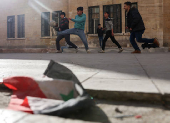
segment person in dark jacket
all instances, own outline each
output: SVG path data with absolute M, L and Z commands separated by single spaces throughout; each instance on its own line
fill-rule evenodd
M 57 53 L 62 53 L 62 51 L 60 49 L 60 44 L 59 43 L 62 38 L 66 38 L 65 39 L 68 45 L 76 49 L 76 53 L 78 49 L 76 48 L 78 48 L 75 44 L 70 41 L 70 34 L 65 34 L 67 35 L 58 35 L 56 41 Z M 69 20 L 65 17 L 65 13 L 63 11 L 60 15 L 61 19 L 61 22 L 60 22 L 58 30 L 61 31 L 65 31 L 63 30 L 69 29 Z
M 98 24 L 98 26 L 97 31 L 99 40 L 100 48 L 102 48 L 103 38 L 104 28 L 101 27 L 101 24 Z
M 144 23 L 140 14 L 138 10 L 139 9 L 133 8 L 131 8 L 131 4 L 132 6 L 131 2 L 125 2 L 124 4 L 124 8 L 127 13 L 127 25 L 126 29 L 129 29 L 131 33 L 130 36 L 130 41 L 132 45 L 135 50 L 135 51 L 131 53 L 141 53 L 141 51 L 138 46 L 135 40 L 136 37 L 137 42 L 144 43 L 152 43 L 156 45 L 158 47 L 159 47 L 159 43 L 157 39 L 156 38 L 152 39 L 142 38 L 142 34 L 144 33 L 145 29 Z

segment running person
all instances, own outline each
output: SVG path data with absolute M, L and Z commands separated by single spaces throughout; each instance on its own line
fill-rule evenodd
M 135 50 L 136 51 L 131 52 L 134 53 L 141 53 L 141 51 L 138 46 L 135 40 L 136 37 L 137 42 L 144 43 L 152 43 L 156 45 L 158 47 L 159 47 L 159 43 L 157 39 L 155 38 L 152 39 L 142 38 L 142 34 L 144 33 L 145 28 L 144 23 L 140 14 L 138 10 L 139 9 L 133 8 L 131 8 L 131 4 L 132 6 L 131 2 L 125 2 L 124 4 L 124 8 L 127 13 L 128 13 L 127 16 L 127 26 L 126 28 L 130 30 L 131 34 L 130 35 L 130 41 L 132 45 Z
M 114 36 L 113 28 L 113 24 L 110 18 L 109 17 L 109 13 L 107 12 L 104 13 L 105 21 L 106 31 L 106 35 L 103 41 L 102 48 L 102 50 L 98 53 L 105 53 L 105 47 L 107 39 L 110 37 L 113 43 L 114 43 L 118 46 L 119 50 L 118 53 L 121 53 L 123 50 L 119 43 L 117 42 Z

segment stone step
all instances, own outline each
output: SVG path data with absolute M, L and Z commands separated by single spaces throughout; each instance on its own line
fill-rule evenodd
M 11 49 L 7 49 L 3 48 L 5 49 L 0 49 L 0 53 L 54 53 L 56 50 L 56 48 L 48 48 L 50 49 L 46 48 L 21 48 Z M 141 47 L 141 51 L 144 52 L 150 52 L 154 53 L 165 52 L 169 52 L 170 50 L 170 48 L 166 47 L 162 47 L 160 48 L 156 48 L 146 49 L 142 49 Z M 106 50 L 104 51 L 109 52 L 118 52 L 118 48 L 112 47 L 114 48 L 106 48 Z M 66 53 L 75 53 L 75 49 L 74 48 L 70 48 L 68 49 L 64 49 L 63 52 Z M 93 53 L 98 53 L 96 52 L 100 51 L 100 48 L 91 48 L 90 46 L 89 50 Z M 130 47 L 131 48 L 124 48 L 124 51 L 122 52 L 132 52 L 134 49 Z M 81 53 L 86 52 L 86 51 L 84 47 L 80 47 L 78 51 L 80 52 L 78 53 Z
M 165 102 L 168 104 L 170 104 L 170 94 L 165 94 L 163 95 L 159 93 L 150 93 L 138 92 L 134 92 L 128 91 L 130 92 L 126 91 L 128 92 L 120 91 L 114 91 L 102 90 L 86 89 L 89 94 L 95 99 L 95 98 L 98 99 L 106 100 L 121 101 L 129 101 L 144 102 L 158 104 L 163 104 Z
M 162 47 L 160 48 L 156 48 L 146 49 L 142 49 L 140 50 L 144 53 L 150 52 L 151 53 L 156 53 L 169 52 L 170 51 L 168 47 Z M 108 52 L 114 52 L 112 53 L 117 52 L 120 50 L 117 48 L 106 48 L 105 52 L 107 53 Z M 75 53 L 75 49 L 73 48 L 69 48 L 67 49 L 63 49 L 63 52 L 66 53 Z M 100 49 L 100 48 L 89 48 L 89 49 L 92 53 L 96 53 L 101 50 Z M 124 48 L 124 51 L 122 52 L 131 52 L 135 49 L 131 48 Z M 85 52 L 85 48 L 79 48 L 78 52 L 80 53 Z

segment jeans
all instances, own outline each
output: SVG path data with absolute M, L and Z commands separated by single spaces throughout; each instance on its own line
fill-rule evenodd
M 130 38 L 130 41 L 132 45 L 135 50 L 140 50 L 135 40 L 136 37 L 137 42 L 142 43 L 153 43 L 154 41 L 154 39 L 152 39 L 142 38 L 142 34 L 144 33 L 144 30 L 140 31 L 134 32 L 131 32 Z
M 102 50 L 105 50 L 105 45 L 108 38 L 110 37 L 113 43 L 114 43 L 119 47 L 117 48 L 121 48 L 120 44 L 116 41 L 115 37 L 111 35 L 111 30 L 110 30 L 106 32 L 106 35 L 103 41 L 102 48 Z
M 87 41 L 84 31 L 85 30 L 73 28 L 72 29 L 68 29 L 57 33 L 58 36 L 61 35 L 71 34 L 78 35 L 81 39 L 84 45 L 86 50 L 90 49 L 88 48 L 88 44 Z
M 70 35 L 59 35 L 58 37 L 57 35 L 56 44 L 57 50 L 60 50 L 60 44 L 59 43 L 62 38 L 66 38 L 65 39 L 68 45 L 74 47 L 72 48 L 77 48 L 77 46 L 70 41 Z
M 99 41 L 100 47 L 102 47 L 103 41 L 103 36 L 99 36 Z

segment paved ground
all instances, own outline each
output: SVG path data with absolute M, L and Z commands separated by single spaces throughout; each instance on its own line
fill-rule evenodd
M 128 49 L 126 52 L 119 54 L 114 50 L 104 54 L 92 53 L 91 54 L 81 53 L 76 54 L 74 53 L 70 53 L 56 54 L 52 53 L 48 54 L 31 54 L 27 53 L 7 54 L 0 54 L 0 78 L 19 75 L 31 76 L 37 79 L 42 79 L 42 75 L 50 59 L 57 61 L 71 69 L 77 76 L 82 83 L 85 88 L 89 90 L 95 91 L 101 95 L 104 91 L 105 95 L 106 96 L 111 93 L 105 93 L 106 92 L 122 92 L 122 94 L 128 96 L 129 93 L 138 93 L 142 95 L 137 97 L 140 99 L 149 94 L 153 94 L 157 95 L 170 94 L 170 57 L 170 53 L 149 53 L 145 52 L 141 54 L 130 54 Z M 94 121 L 106 123 L 113 122 L 120 123 L 118 122 L 129 123 L 133 122 L 146 123 L 155 123 L 157 122 L 168 123 L 170 120 L 168 116 L 170 112 L 163 109 L 160 106 L 144 104 L 138 104 L 118 102 L 108 102 L 98 101 L 98 106 L 87 113 L 82 115 L 70 116 L 68 117 L 89 121 Z M 141 119 L 129 118 L 122 120 L 117 119 L 114 117 L 121 114 L 115 113 L 115 108 L 117 107 L 124 112 L 124 114 L 130 115 L 132 114 L 137 115 L 141 115 L 144 117 Z M 10 97 L 8 96 L 11 92 L 6 92 L 0 93 L 0 108 L 6 107 L 9 101 Z M 90 112 L 94 113 L 91 118 L 87 114 Z M 115 95 L 108 95 L 113 97 Z M 129 95 L 130 98 L 133 95 Z M 99 114 L 96 113 L 99 112 Z M 87 115 L 87 117 L 84 116 Z
M 67 117 L 63 119 L 63 118 L 47 116 L 43 115 L 31 115 L 26 113 L 20 112 L 16 112 L 8 110 L 0 109 L 0 123 L 56 123 L 57 120 L 57 123 L 90 123 L 94 122 L 103 123 L 169 123 L 170 121 L 170 111 L 164 109 L 160 106 L 140 103 L 126 102 L 114 102 L 97 100 L 96 102 L 97 106 L 90 109 L 84 110 L 75 114 L 68 115 Z M 115 111 L 115 109 L 119 109 L 122 113 Z M 122 116 L 129 116 L 125 118 L 119 118 Z M 141 118 L 136 118 L 136 116 L 141 116 Z
M 114 51 L 108 53 L 102 54 L 94 53 L 90 54 L 80 53 L 76 54 L 72 53 L 54 54 L 56 53 L 48 54 L 24 54 L 20 53 L 14 54 L 0 54 L 0 65 L 1 63 L 0 70 L 1 68 L 0 74 L 0 78 L 17 75 L 23 75 L 35 77 L 41 79 L 43 73 L 50 59 L 52 59 L 61 63 L 71 69 L 83 84 L 85 88 L 89 89 L 115 91 L 121 91 L 128 92 L 126 91 L 136 92 L 159 93 L 163 94 L 170 93 L 170 64 L 169 66 L 170 60 L 170 53 L 146 53 L 134 55 L 127 52 L 119 54 Z

